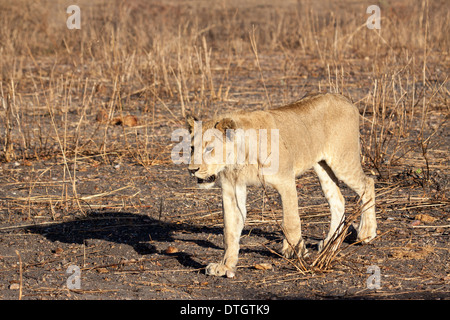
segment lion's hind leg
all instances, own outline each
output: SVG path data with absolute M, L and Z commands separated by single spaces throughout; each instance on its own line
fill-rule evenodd
M 361 242 L 366 243 L 376 237 L 376 230 L 377 226 L 375 210 L 375 196 L 374 183 L 373 179 L 365 175 L 360 164 L 359 153 L 358 155 L 351 159 L 346 159 L 349 161 L 341 161 L 337 164 L 331 163 L 330 166 L 337 178 L 341 180 L 349 187 L 357 193 L 361 199 L 361 217 L 358 229 L 358 238 Z
M 335 175 L 331 169 L 326 163 L 325 161 L 321 161 L 315 165 L 314 164 L 314 169 L 318 177 L 324 194 L 329 204 L 331 213 L 331 219 L 330 228 L 328 233 L 324 241 L 319 244 L 319 251 L 327 244 L 330 239 L 342 229 L 342 224 L 344 217 L 345 205 L 345 201 L 340 191 L 339 186 L 338 180 Z

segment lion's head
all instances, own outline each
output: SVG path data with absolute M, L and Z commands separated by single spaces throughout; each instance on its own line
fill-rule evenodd
M 198 121 L 195 117 L 187 116 L 186 120 L 191 137 L 191 160 L 188 169 L 191 175 L 196 177 L 198 186 L 202 188 L 209 188 L 213 187 L 220 172 L 224 170 L 228 165 L 234 162 L 234 159 L 229 160 L 230 154 L 234 153 L 232 132 L 236 129 L 236 123 L 230 118 L 225 118 L 217 120 L 202 121 Z

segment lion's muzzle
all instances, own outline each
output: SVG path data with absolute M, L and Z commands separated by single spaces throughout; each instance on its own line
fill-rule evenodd
M 211 183 L 215 181 L 216 180 L 216 176 L 214 175 L 212 175 L 204 179 L 202 179 L 197 177 L 197 182 L 198 184 L 207 183 Z

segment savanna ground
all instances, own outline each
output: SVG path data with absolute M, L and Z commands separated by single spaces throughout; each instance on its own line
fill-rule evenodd
M 345 298 L 354 299 L 448 299 L 450 295 L 449 149 L 449 1 L 284 1 L 277 5 L 271 1 L 80 1 L 81 30 L 66 28 L 67 10 L 72 1 L 0 1 L 0 131 L 0 299 L 304 299 Z M 235 279 L 205 276 L 204 266 L 221 258 L 223 251 L 220 189 L 197 190 L 184 165 L 174 165 L 171 160 L 171 133 L 184 125 L 184 114 L 193 113 L 203 119 L 222 111 L 264 109 L 287 103 L 314 91 L 339 92 L 351 98 L 361 113 L 361 151 L 364 170 L 376 180 L 378 237 L 365 246 L 345 241 L 327 268 L 310 267 L 317 255 L 316 243 L 328 232 L 329 209 L 314 173 L 308 172 L 297 182 L 303 233 L 311 252 L 303 270 L 297 260 L 286 260 L 278 255 L 282 240 L 280 199 L 273 190 L 249 189 L 247 225 L 243 234 L 239 265 Z M 377 3 L 381 10 L 381 30 L 366 28 L 367 6 Z M 70 265 L 80 267 L 80 289 L 67 288 Z M 343 186 L 348 214 L 355 211 L 358 199 L 355 194 Z M 368 289 L 367 280 L 379 268 L 380 288 Z

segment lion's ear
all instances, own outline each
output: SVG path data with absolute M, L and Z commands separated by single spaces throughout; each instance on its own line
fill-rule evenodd
M 192 133 L 194 129 L 194 122 L 199 120 L 197 118 L 191 115 L 187 115 L 186 118 L 186 123 L 188 127 L 190 133 L 192 134 Z
M 214 127 L 224 133 L 226 133 L 227 128 L 228 129 L 233 129 L 233 130 L 237 128 L 235 121 L 230 118 L 225 118 L 215 123 Z

